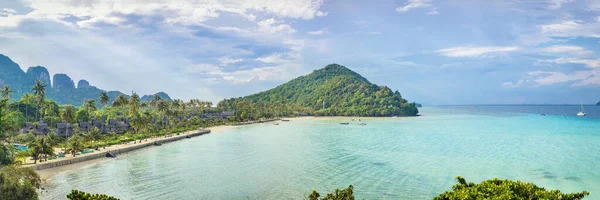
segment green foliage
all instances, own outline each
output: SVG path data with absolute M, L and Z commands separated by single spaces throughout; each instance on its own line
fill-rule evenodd
M 12 155 L 11 157 L 12 152 L 10 148 L 12 148 L 13 147 L 8 145 L 10 144 L 4 144 L 0 143 L 0 166 L 12 164 L 14 161 L 14 159 Z
M 6 166 L 0 166 L 0 199 L 7 200 L 21 200 L 38 199 L 38 196 L 35 190 L 40 187 L 41 179 L 33 169 L 24 167 L 19 167 L 12 165 Z
M 71 105 L 65 105 L 62 110 L 60 114 L 60 118 L 64 121 L 70 123 L 74 123 L 76 120 L 76 113 L 75 108 Z
M 118 200 L 120 199 L 102 194 L 91 194 L 81 191 L 76 190 L 72 190 L 72 192 L 71 193 L 67 195 L 67 199 L 72 200 Z
M 479 184 L 467 183 L 465 179 L 459 176 L 460 177 L 456 177 L 458 184 L 453 186 L 451 191 L 447 191 L 440 195 L 434 198 L 434 200 L 450 200 L 459 199 L 463 200 L 490 199 L 553 199 L 576 200 L 581 199 L 590 194 L 586 191 L 576 193 L 566 194 L 562 193 L 558 190 L 553 190 L 549 191 L 543 188 L 537 186 L 532 183 L 528 183 L 519 181 L 493 179 L 484 181 Z
M 78 134 L 75 135 L 70 137 L 69 137 L 66 142 L 68 144 L 65 144 L 69 147 L 68 151 L 75 157 L 75 154 L 83 149 L 84 144 L 83 138 Z
M 348 188 L 341 190 L 337 189 L 332 193 L 327 194 L 325 197 L 319 199 L 320 195 L 317 191 L 313 191 L 308 197 L 309 200 L 354 200 L 355 198 L 353 192 L 353 187 L 351 184 Z
M 90 117 L 89 112 L 85 109 L 81 108 L 77 111 L 76 115 L 76 119 L 78 120 L 87 121 L 85 122 L 90 121 Z
M 314 115 L 337 116 L 412 116 L 419 114 L 415 103 L 409 103 L 405 98 L 404 100 L 399 92 L 395 92 L 385 86 L 377 86 L 355 72 L 343 66 L 336 64 L 331 64 L 322 69 L 313 71 L 311 74 L 299 77 L 270 90 L 240 98 L 227 100 L 226 101 L 233 102 L 234 106 L 227 106 L 234 110 L 237 102 L 246 101 L 269 104 L 279 103 L 298 106 L 304 108 L 305 111 L 314 111 Z

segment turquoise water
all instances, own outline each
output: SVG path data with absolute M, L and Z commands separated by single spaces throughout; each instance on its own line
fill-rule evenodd
M 27 151 L 28 149 L 28 147 L 23 145 L 18 144 L 14 144 L 13 147 L 18 150 L 21 151 Z
M 420 109 L 423 116 L 408 118 L 361 118 L 368 126 L 359 126 L 357 122 L 342 118 L 294 120 L 275 126 L 270 123 L 239 127 L 140 151 L 79 169 L 59 174 L 53 178 L 42 195 L 42 199 L 62 199 L 72 189 L 108 194 L 123 199 L 302 199 L 314 189 L 324 192 L 354 184 L 358 199 L 430 199 L 455 184 L 454 177 L 460 175 L 469 181 L 478 182 L 495 177 L 533 182 L 543 187 L 569 192 L 588 190 L 591 194 L 588 199 L 600 199 L 600 118 L 563 116 L 556 110 L 565 109 L 564 115 L 570 115 L 572 108 L 554 108 L 448 107 L 425 107 Z M 600 111 L 597 107 L 587 109 L 588 114 Z M 553 113 L 559 114 L 542 116 L 536 112 Z M 343 120 L 351 125 L 339 125 Z

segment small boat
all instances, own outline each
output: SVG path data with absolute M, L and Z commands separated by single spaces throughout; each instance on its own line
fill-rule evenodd
M 547 114 L 541 113 L 540 116 L 545 116 Z
M 398 118 L 398 116 L 394 116 L 391 118 Z
M 279 123 L 274 123 L 274 125 L 279 125 Z
M 367 123 L 361 123 L 358 125 L 363 126 L 367 125 L 365 124 Z
M 291 120 L 285 119 L 281 120 L 281 121 L 285 122 L 289 122 Z
M 581 104 L 581 108 L 580 112 L 577 113 L 577 116 L 586 116 L 586 114 L 583 107 L 582 102 Z
M 350 123 L 345 122 L 343 122 L 339 124 L 343 125 L 348 125 Z

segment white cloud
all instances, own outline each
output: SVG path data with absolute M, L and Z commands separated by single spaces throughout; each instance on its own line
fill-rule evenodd
M 433 0 L 408 0 L 405 5 L 406 6 L 398 7 L 395 10 L 400 13 L 404 13 L 409 11 L 410 10 L 419 8 L 423 8 L 432 6 L 433 5 L 429 3 Z
M 502 85 L 503 87 L 508 88 L 516 88 L 520 86 L 524 83 L 525 83 L 525 80 L 519 80 L 515 82 L 504 82 Z
M 530 72 L 527 74 L 535 79 L 533 81 L 540 85 L 547 85 L 567 82 L 576 81 L 581 81 L 585 80 L 593 76 L 593 74 L 588 71 L 576 71 L 570 74 L 561 73 L 561 72 L 539 71 L 533 71 L 535 72 Z M 578 85 L 578 82 L 575 82 L 574 86 Z
M 366 31 L 368 32 L 360 31 L 356 31 L 355 34 L 370 35 L 381 35 L 382 33 L 383 32 L 375 31 Z
M 558 23 L 544 25 L 540 26 L 541 33 L 549 36 L 564 37 L 577 37 L 581 36 L 586 37 L 593 37 L 600 38 L 600 23 L 596 21 L 588 23 L 578 20 L 566 20 Z
M 258 58 L 255 60 L 265 63 L 280 63 L 289 62 L 289 60 L 284 57 L 288 57 L 285 54 L 281 53 L 277 53 L 267 56 Z
M 436 15 L 440 14 L 436 8 L 434 8 L 429 12 L 425 14 L 429 15 Z
M 276 34 L 280 33 L 287 34 L 295 33 L 297 31 L 290 26 L 291 25 L 285 24 L 281 24 L 281 21 L 277 21 L 273 18 L 269 18 L 271 19 L 266 19 L 259 22 L 258 23 L 258 27 L 257 31 L 258 31 L 265 34 Z
M 235 64 L 236 63 L 241 62 L 244 60 L 242 59 L 235 59 L 227 57 L 221 57 L 218 59 L 221 65 Z
M 320 17 L 324 17 L 328 15 L 328 12 L 316 11 L 318 12 L 314 15 Z
M 319 10 L 320 6 L 323 4 L 323 0 L 273 0 L 269 1 L 255 0 L 239 1 L 217 0 L 184 0 L 162 1 L 116 0 L 91 0 L 82 2 L 78 0 L 63 0 L 59 1 L 45 0 L 23 0 L 25 5 L 34 10 L 24 15 L 16 15 L 4 17 L 0 17 L 0 21 L 10 25 L 21 21 L 18 16 L 30 19 L 46 19 L 59 21 L 63 21 L 65 17 L 77 17 L 89 22 L 83 24 L 88 28 L 92 23 L 101 22 L 116 25 L 120 25 L 124 22 L 121 20 L 115 20 L 116 16 L 120 16 L 135 15 L 142 18 L 158 16 L 162 17 L 165 23 L 184 25 L 200 25 L 204 22 L 210 19 L 217 18 L 222 12 L 234 13 L 238 14 L 252 21 L 257 17 L 251 13 L 257 11 L 267 13 L 279 18 L 305 19 L 306 20 L 325 16 L 328 14 Z M 3 9 L 10 13 L 16 13 L 11 10 Z
M 549 9 L 558 9 L 562 7 L 563 5 L 563 4 L 567 3 L 574 2 L 574 0 L 548 0 L 549 5 L 546 7 Z
M 573 55 L 581 56 L 585 56 L 590 55 L 595 53 L 592 51 L 587 50 L 584 48 L 579 46 L 567 45 L 555 45 L 553 46 L 552 46 L 540 49 L 541 52 L 550 53 L 565 53 Z
M 484 55 L 492 53 L 503 52 L 510 52 L 519 50 L 520 48 L 516 46 L 458 46 L 460 47 L 455 47 L 451 48 L 443 49 L 436 51 L 436 52 L 440 53 L 445 56 L 450 57 L 475 57 Z
M 313 35 L 322 35 L 327 33 L 327 28 L 325 28 L 315 31 L 309 31 L 308 34 Z
M 549 62 L 550 62 L 558 64 L 581 64 L 589 68 L 600 68 L 600 59 L 588 59 L 568 58 L 557 58 L 557 59 L 546 61 Z

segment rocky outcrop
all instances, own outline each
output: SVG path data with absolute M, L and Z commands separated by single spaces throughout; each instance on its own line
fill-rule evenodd
M 59 90 L 62 89 L 74 89 L 75 87 L 73 80 L 67 75 L 65 74 L 55 74 L 53 77 L 53 87 L 51 88 Z
M 163 92 L 157 92 L 159 93 L 155 93 L 158 94 L 161 98 L 161 99 L 170 101 L 172 100 L 169 95 Z M 152 100 L 154 95 L 143 95 L 140 100 L 143 101 L 144 101 L 148 102 Z
M 88 81 L 82 79 L 82 80 L 79 81 L 77 85 L 77 88 L 80 88 L 89 87 L 90 85 Z
M 48 71 L 45 67 L 39 66 L 34 66 L 36 67 L 31 67 L 27 70 L 26 75 L 25 74 L 26 78 L 27 85 L 34 85 L 36 81 L 37 80 L 41 80 L 45 85 L 49 86 L 51 85 L 49 72 Z
M 104 90 L 90 85 L 88 81 L 84 80 L 80 80 L 76 89 L 73 81 L 67 74 L 55 74 L 51 83 L 49 71 L 44 67 L 40 66 L 30 67 L 25 73 L 21 68 L 21 67 L 7 56 L 0 54 L 0 86 L 9 85 L 13 91 L 11 101 L 15 101 L 19 99 L 25 94 L 31 92 L 32 86 L 36 84 L 36 80 L 41 80 L 46 86 L 46 98 L 54 100 L 59 104 L 70 104 L 76 106 L 81 105 L 85 99 L 94 99 L 99 103 L 99 96 Z M 110 91 L 107 92 L 111 102 L 119 95 L 124 94 L 118 91 Z M 164 99 L 170 100 L 170 98 L 166 93 L 162 92 L 158 94 Z M 149 100 L 153 95 L 144 95 Z

